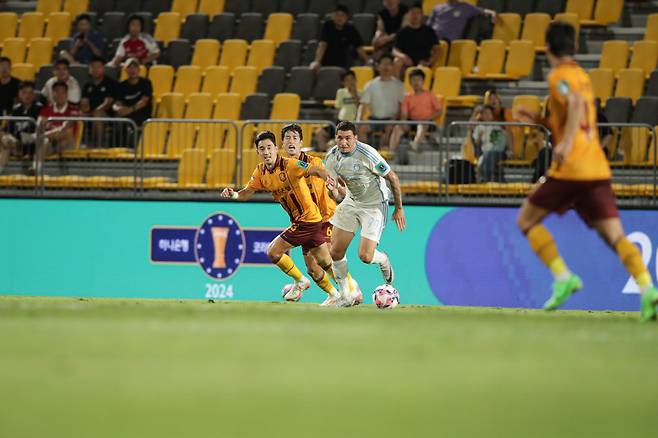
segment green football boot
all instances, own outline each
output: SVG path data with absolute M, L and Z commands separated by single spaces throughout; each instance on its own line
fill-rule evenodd
M 554 281 L 552 287 L 553 292 L 551 297 L 545 302 L 543 308 L 548 311 L 554 310 L 561 306 L 575 291 L 582 289 L 583 285 L 582 280 L 577 275 L 573 274 L 565 281 Z
M 658 302 L 658 289 L 655 287 L 650 287 L 641 297 L 641 321 L 644 322 L 656 319 Z

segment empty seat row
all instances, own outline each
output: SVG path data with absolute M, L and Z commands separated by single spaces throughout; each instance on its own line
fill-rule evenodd
M 616 82 L 614 72 L 610 69 L 605 69 L 600 68 L 593 69 L 589 72 L 595 97 L 599 98 L 605 104 L 609 97 L 613 96 L 618 97 L 627 97 L 635 101 L 644 94 L 645 74 L 641 69 L 634 68 L 622 69 L 618 71 Z
M 55 12 L 45 15 L 40 12 L 31 12 L 23 14 L 20 20 L 20 27 L 17 15 L 13 13 L 4 12 L 0 14 L 0 41 L 12 37 L 17 36 L 29 40 L 33 38 L 44 37 L 50 38 L 56 44 L 59 40 L 70 36 L 72 16 L 69 12 Z
M 459 68 L 462 74 L 469 79 L 494 79 L 515 80 L 527 76 L 532 72 L 535 54 L 533 41 L 521 40 L 511 41 L 508 47 L 503 40 L 484 40 L 479 47 L 473 40 L 455 40 L 451 45 L 447 60 L 447 66 Z
M 637 41 L 630 47 L 628 41 L 622 40 L 611 40 L 604 42 L 599 63 L 599 68 L 610 69 L 615 75 L 622 69 L 627 67 L 632 68 L 638 68 L 644 71 L 646 77 L 657 67 L 658 55 L 658 42 L 649 40 Z M 629 53 L 631 53 L 629 64 Z
M 32 65 L 35 69 L 39 69 L 42 65 L 51 63 L 53 48 L 53 43 L 51 39 L 38 37 L 30 39 L 29 43 L 23 38 L 6 38 L 2 47 L 2 56 L 6 56 L 11 60 L 13 64 L 27 63 Z

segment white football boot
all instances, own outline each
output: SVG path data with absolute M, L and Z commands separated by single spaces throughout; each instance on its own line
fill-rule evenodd
M 284 299 L 288 301 L 298 301 L 303 294 L 303 292 L 311 287 L 311 283 L 309 279 L 303 276 L 299 281 L 295 281 L 291 289 L 284 295 Z
M 363 296 L 357 281 L 352 277 L 350 277 L 350 283 L 349 281 L 350 290 L 344 294 L 345 298 L 344 299 L 344 307 L 349 307 L 358 305 L 363 303 Z
M 385 283 L 390 285 L 393 283 L 394 279 L 394 270 L 388 254 L 386 254 L 387 258 L 387 260 L 384 264 L 379 264 L 380 269 Z

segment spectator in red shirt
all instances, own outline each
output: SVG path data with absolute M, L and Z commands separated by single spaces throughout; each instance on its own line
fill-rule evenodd
M 414 69 L 410 74 L 410 83 L 413 90 L 406 95 L 401 105 L 401 120 L 433 121 L 442 114 L 442 106 L 436 96 L 429 91 L 424 90 L 425 73 L 419 69 Z M 402 135 L 409 130 L 410 125 L 399 125 L 394 128 L 391 138 L 390 146 L 391 150 L 395 150 L 399 144 Z M 415 137 L 411 144 L 412 150 L 416 151 L 419 145 L 425 138 L 428 131 L 429 125 L 425 124 L 418 124 Z
M 144 22 L 142 17 L 138 15 L 132 15 L 128 22 L 128 33 L 119 43 L 115 57 L 110 64 L 117 67 L 125 60 L 131 58 L 137 58 L 141 64 L 149 64 L 155 61 L 159 57 L 160 53 L 159 47 L 151 35 L 142 32 Z

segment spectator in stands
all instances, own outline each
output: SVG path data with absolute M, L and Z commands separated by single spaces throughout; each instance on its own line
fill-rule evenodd
M 334 106 L 338 111 L 337 119 L 338 123 L 342 121 L 348 121 L 352 122 L 356 120 L 358 106 L 360 96 L 357 88 L 356 77 L 353 71 L 349 70 L 341 76 L 343 87 L 337 90 Z M 315 137 L 318 151 L 326 151 L 330 140 L 334 137 L 333 129 L 324 128 L 316 131 Z
M 433 10 L 428 20 L 428 24 L 434 31 L 438 39 L 450 42 L 454 40 L 462 38 L 469 20 L 475 16 L 483 13 L 491 16 L 495 18 L 495 11 L 485 9 L 481 9 L 470 4 L 459 0 L 448 0 L 447 2 L 436 6 Z
M 132 15 L 128 22 L 128 34 L 120 41 L 114 58 L 111 62 L 111 65 L 118 66 L 128 58 L 136 58 L 140 63 L 145 65 L 153 62 L 159 57 L 160 53 L 159 47 L 151 35 L 142 32 L 144 25 L 144 21 L 142 17 L 138 15 Z
M 92 59 L 89 65 L 89 74 L 91 79 L 83 87 L 80 109 L 85 116 L 96 117 L 107 117 L 111 115 L 112 107 L 117 91 L 118 84 L 115 80 L 105 75 L 105 66 L 102 58 L 97 57 Z M 102 122 L 93 122 L 92 127 L 91 144 L 95 147 L 102 147 L 103 139 L 103 135 L 105 124 Z
M 78 63 L 81 64 L 89 64 L 93 57 L 102 57 L 104 46 L 104 39 L 102 35 L 93 29 L 91 15 L 84 13 L 78 16 L 76 20 L 77 32 L 73 35 L 71 44 L 68 50 L 62 50 L 59 57 L 67 59 L 72 64 Z
M 41 93 L 47 100 L 51 102 L 54 100 L 53 87 L 55 83 L 60 82 L 66 83 L 68 92 L 68 101 L 74 104 L 79 104 L 81 97 L 81 90 L 78 81 L 70 75 L 70 65 L 68 60 L 64 59 L 60 59 L 55 62 L 53 69 L 54 76 L 47 80 L 41 92 Z
M 410 74 L 410 83 L 412 87 L 412 91 L 405 96 L 401 106 L 400 120 L 425 121 L 433 121 L 441 115 L 442 111 L 442 107 L 437 97 L 429 91 L 424 90 L 425 73 L 420 69 L 414 69 Z M 402 135 L 410 129 L 410 125 L 396 125 L 391 136 L 390 146 L 391 150 L 395 150 L 398 146 Z M 415 151 L 418 149 L 418 145 L 424 140 L 427 134 L 429 125 L 418 124 L 416 134 L 411 144 L 411 149 Z
M 0 116 L 9 114 L 11 113 L 17 98 L 20 81 L 11 75 L 11 61 L 8 57 L 2 56 L 0 59 Z
M 406 4 L 401 4 L 399 0 L 384 0 L 383 3 L 384 8 L 379 11 L 377 17 L 377 28 L 372 43 L 375 52 L 375 56 L 378 56 L 393 49 L 393 45 L 398 32 L 404 25 L 405 18 L 409 9 Z
M 357 113 L 357 121 L 364 120 L 366 115 L 369 114 L 368 119 L 377 121 L 388 120 L 398 120 L 400 111 L 400 107 L 405 95 L 404 85 L 398 78 L 394 76 L 394 69 L 393 56 L 389 54 L 384 54 L 379 59 L 377 65 L 379 76 L 368 82 L 364 88 L 360 101 Z M 384 134 L 380 139 L 380 148 L 387 144 L 392 130 L 392 125 L 386 125 L 384 129 Z M 370 129 L 368 125 L 360 125 L 358 136 L 362 139 L 366 139 Z
M 368 57 L 364 49 L 364 44 L 357 30 L 352 24 L 348 23 L 349 11 L 347 7 L 338 3 L 332 13 L 332 19 L 323 23 L 321 34 L 320 41 L 316 50 L 314 61 L 309 66 L 316 71 L 322 66 L 338 66 L 348 70 L 351 67 L 353 59 L 353 53 L 356 49 L 357 54 L 364 64 L 368 63 Z
M 35 126 L 32 122 L 10 122 L 8 133 L 0 133 L 0 174 L 7 164 L 10 156 L 12 153 L 19 158 L 25 155 L 33 156 L 35 151 Z M 35 87 L 33 82 L 21 82 L 19 86 L 18 97 L 18 103 L 12 110 L 11 115 L 15 117 L 28 117 L 36 120 L 44 106 L 36 99 L 35 92 Z
M 503 170 L 501 163 L 505 158 L 510 141 L 509 134 L 502 127 L 493 125 L 477 125 L 472 132 L 472 139 L 475 150 L 475 154 L 478 159 L 477 164 L 479 177 L 481 182 L 501 182 L 504 180 L 503 175 Z M 483 122 L 494 122 L 494 108 L 489 105 L 485 105 L 476 109 L 475 120 L 479 120 Z
M 512 119 L 511 112 L 503 106 L 502 101 L 496 89 L 497 88 L 489 88 L 484 94 L 483 100 L 483 104 L 492 106 L 494 109 L 494 120 L 503 122 L 504 121 L 511 121 Z
M 140 61 L 136 58 L 129 58 L 124 65 L 128 78 L 120 83 L 118 89 L 113 107 L 112 107 L 118 116 L 132 119 L 140 128 L 144 122 L 151 117 L 153 91 L 151 81 L 140 76 Z
M 37 144 L 34 164 L 31 170 L 38 172 L 41 165 L 47 153 L 52 149 L 60 153 L 65 150 L 74 147 L 76 143 L 76 136 L 78 129 L 78 123 L 66 121 L 47 121 L 51 117 L 76 117 L 80 115 L 77 106 L 70 102 L 68 97 L 69 95 L 68 84 L 64 81 L 57 81 L 51 85 L 52 99 L 50 103 L 41 110 L 37 123 L 38 132 L 42 134 L 37 136 Z
M 438 40 L 433 30 L 428 26 L 423 23 L 423 18 L 422 3 L 418 2 L 411 6 L 408 15 L 408 25 L 402 28 L 398 33 L 396 37 L 393 51 L 395 58 L 395 74 L 402 79 L 405 69 L 412 66 L 420 65 L 431 67 L 436 60 L 439 54 Z

